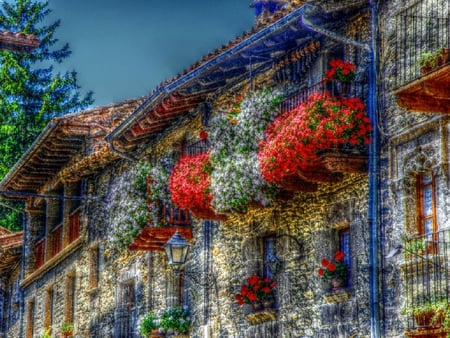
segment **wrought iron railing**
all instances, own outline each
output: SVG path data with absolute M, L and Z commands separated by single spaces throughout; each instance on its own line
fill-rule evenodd
M 394 87 L 397 88 L 414 80 L 421 76 L 420 63 L 421 59 L 428 53 L 433 53 L 442 48 L 450 48 L 450 2 L 447 0 L 418 0 L 410 1 L 411 5 L 397 13 L 395 20 L 396 24 L 396 73 L 394 77 Z
M 292 109 L 301 103 L 308 99 L 308 98 L 312 93 L 317 92 L 322 93 L 326 91 L 330 92 L 331 96 L 340 96 L 344 95 L 348 97 L 358 97 L 367 105 L 367 91 L 366 84 L 364 83 L 354 81 L 350 83 L 343 84 L 342 82 L 336 81 L 327 81 L 323 80 L 306 88 L 303 88 L 285 98 L 280 105 L 280 109 L 281 113 L 288 111 Z
M 210 148 L 210 144 L 207 138 L 185 145 L 182 150 L 182 155 L 194 155 L 202 153 L 206 153 L 209 149 Z
M 404 257 L 404 261 L 402 265 L 406 298 L 403 312 L 406 316 L 407 320 L 407 329 L 412 330 L 435 329 L 443 325 L 443 316 L 439 316 L 439 309 L 443 309 L 448 308 L 450 299 L 450 230 L 442 230 L 437 232 L 421 236 L 405 241 L 403 247 Z

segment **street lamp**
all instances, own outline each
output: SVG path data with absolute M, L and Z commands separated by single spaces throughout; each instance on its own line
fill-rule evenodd
M 185 238 L 183 237 L 176 231 L 172 237 L 168 240 L 164 247 L 169 265 L 171 266 L 175 275 L 179 274 L 182 267 L 186 262 L 187 257 L 191 244 L 187 242 Z
M 185 265 L 191 244 L 183 237 L 176 231 L 172 237 L 164 244 L 164 248 L 166 253 L 168 265 L 172 268 L 173 272 L 176 277 L 179 276 L 182 268 Z M 209 287 L 215 284 L 216 278 L 214 274 L 210 272 L 206 272 L 202 273 L 198 272 L 183 271 L 183 277 L 188 279 L 197 285 L 204 287 Z

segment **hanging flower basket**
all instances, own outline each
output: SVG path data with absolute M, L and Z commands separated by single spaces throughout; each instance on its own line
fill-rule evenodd
M 211 204 L 212 196 L 210 192 L 210 184 L 212 167 L 210 161 L 209 153 L 201 153 L 193 155 L 187 155 L 181 158 L 177 164 L 175 165 L 169 178 L 169 188 L 172 200 L 175 206 L 180 208 L 189 209 L 194 217 L 204 219 L 223 219 L 223 215 L 216 215 L 213 211 Z
M 331 97 L 329 93 L 312 93 L 310 97 L 293 109 L 280 115 L 269 126 L 266 131 L 266 138 L 260 144 L 258 159 L 263 177 L 269 182 L 283 185 L 284 180 L 298 173 L 316 171 L 323 166 L 320 156 L 327 150 L 345 145 L 360 146 L 369 143 L 369 136 L 372 129 L 370 121 L 365 112 L 365 107 L 359 98 L 343 98 Z M 330 168 L 324 168 L 336 172 L 341 172 Z

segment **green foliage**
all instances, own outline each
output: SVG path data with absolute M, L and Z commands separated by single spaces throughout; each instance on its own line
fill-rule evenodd
M 178 331 L 180 333 L 187 333 L 189 329 L 190 325 L 190 318 L 189 309 L 182 307 L 175 307 L 166 310 L 162 316 L 161 322 L 161 326 L 165 331 L 170 330 Z
M 139 331 L 140 335 L 143 337 L 148 337 L 152 330 L 157 329 L 158 327 L 156 316 L 153 312 L 149 312 L 142 320 L 140 324 Z
M 73 323 L 70 322 L 66 322 L 62 324 L 60 329 L 61 333 L 70 334 L 72 334 L 74 329 L 74 327 Z
M 43 333 L 40 336 L 40 338 L 52 338 L 51 333 L 51 327 L 47 327 L 49 328 L 44 329 Z
M 52 118 L 83 109 L 93 103 L 91 91 L 81 99 L 75 71 L 62 74 L 54 71 L 52 64 L 61 63 L 71 54 L 68 44 L 56 47 L 58 40 L 53 36 L 60 24 L 59 20 L 49 25 L 43 25 L 44 19 L 52 12 L 47 8 L 48 3 L 35 0 L 17 0 L 12 2 L 3 1 L 0 7 L 0 30 L 5 30 L 35 35 L 41 42 L 40 46 L 28 53 L 5 51 L 0 51 L 0 81 L 2 85 L 0 89 L 0 179 L 4 178 L 11 168 L 28 148 Z M 5 207 L 0 207 L 1 216 L 0 226 L 12 229 L 21 228 L 21 222 L 18 214 Z

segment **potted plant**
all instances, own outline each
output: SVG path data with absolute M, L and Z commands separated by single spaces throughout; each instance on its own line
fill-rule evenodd
M 420 68 L 422 74 L 426 74 L 431 71 L 437 67 L 441 66 L 449 62 L 450 56 L 450 48 L 440 48 L 431 52 L 425 52 L 420 55 L 418 61 L 418 65 Z
M 258 164 L 257 158 L 258 144 L 264 137 L 264 132 L 269 124 L 279 113 L 279 106 L 282 96 L 277 89 L 266 89 L 252 92 L 244 96 L 238 96 L 230 105 L 217 112 L 211 121 L 209 131 L 211 147 L 211 161 L 214 167 L 211 176 L 212 207 L 218 212 L 246 212 L 250 204 L 265 206 L 269 204 L 274 200 L 277 190 L 275 186 L 265 181 L 262 176 Z
M 448 325 L 447 317 L 449 313 L 449 308 L 448 299 L 441 297 L 437 299 L 435 296 L 430 298 L 421 300 L 420 302 L 406 307 L 402 309 L 401 313 L 405 315 L 412 316 L 417 327 L 421 328 L 425 327 L 432 328 L 437 328 L 443 326 Z
M 190 315 L 189 311 L 187 307 L 176 307 L 165 310 L 162 315 L 160 324 L 161 326 L 167 334 L 182 337 L 189 332 L 190 324 Z
M 350 82 L 354 81 L 355 75 L 355 71 L 356 67 L 350 62 L 339 59 L 332 59 L 329 63 L 330 67 L 326 73 L 326 79 L 329 81 L 333 81 Z
M 312 172 L 317 167 L 322 165 L 320 158 L 322 152 L 332 149 L 338 150 L 343 146 L 359 147 L 369 143 L 370 132 L 372 128 L 371 123 L 365 112 L 365 107 L 359 98 L 341 98 L 333 97 L 328 93 L 313 93 L 303 102 L 293 109 L 278 116 L 269 126 L 266 131 L 266 138 L 260 142 L 260 148 L 258 154 L 258 159 L 263 177 L 269 182 L 283 186 L 285 179 L 300 172 Z
M 153 312 L 149 312 L 142 320 L 139 327 L 139 332 L 141 336 L 146 338 L 149 337 L 160 337 L 158 321 L 156 316 Z
M 431 52 L 425 52 L 420 55 L 418 62 L 418 64 L 420 68 L 422 74 L 425 74 L 429 72 L 437 66 L 437 61 L 435 53 Z
M 349 270 L 345 261 L 345 253 L 341 251 L 336 251 L 333 260 L 329 260 L 324 257 L 321 262 L 321 266 L 318 270 L 318 274 L 324 281 L 329 282 L 333 291 L 335 291 L 347 285 L 349 276 Z
M 245 304 L 251 304 L 254 312 L 259 311 L 263 309 L 267 309 L 272 308 L 275 300 L 275 293 L 276 283 L 269 277 L 262 278 L 255 274 L 246 279 L 244 283 L 241 287 L 240 293 L 236 294 L 235 298 L 238 304 L 242 306 Z
M 61 337 L 63 338 L 68 337 L 72 337 L 73 335 L 74 327 L 73 323 L 69 322 L 66 322 L 62 324 L 60 328 Z

